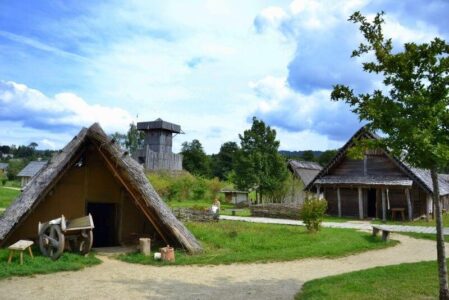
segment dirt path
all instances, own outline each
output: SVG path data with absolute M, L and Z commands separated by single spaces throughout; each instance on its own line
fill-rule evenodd
M 100 265 L 76 272 L 66 272 L 0 281 L 0 299 L 7 299 L 153 299 L 291 299 L 305 281 L 326 276 L 379 266 L 419 261 L 432 260 L 436 258 L 435 242 L 416 239 L 393 234 L 393 238 L 401 241 L 401 245 L 381 250 L 377 250 L 335 259 L 312 259 L 262 264 L 241 264 L 218 266 L 186 266 L 158 267 L 129 264 L 105 257 L 100 257 L 104 262 Z

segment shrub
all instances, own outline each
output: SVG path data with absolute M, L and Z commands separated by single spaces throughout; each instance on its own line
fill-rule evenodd
M 313 197 L 305 200 L 300 213 L 300 217 L 305 224 L 309 232 L 315 232 L 320 230 L 321 223 L 327 208 L 327 202 L 323 199 L 321 200 L 315 197 Z
M 193 197 L 194 199 L 191 200 L 200 200 L 205 199 L 205 198 L 207 191 L 207 185 L 206 180 L 200 177 L 196 178 L 195 179 L 192 187 Z

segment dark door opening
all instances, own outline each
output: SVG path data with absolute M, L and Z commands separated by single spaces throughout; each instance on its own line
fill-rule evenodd
M 369 189 L 367 192 L 367 216 L 370 218 L 375 218 L 376 216 L 376 189 Z
M 87 212 L 91 214 L 94 222 L 93 238 L 93 247 L 105 247 L 116 246 L 115 230 L 116 210 L 115 204 L 107 203 L 88 203 L 87 208 Z

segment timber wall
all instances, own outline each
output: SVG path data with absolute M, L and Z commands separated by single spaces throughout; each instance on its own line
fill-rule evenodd
M 121 184 L 112 175 L 102 158 L 94 148 L 87 150 L 82 167 L 72 166 L 40 203 L 26 218 L 22 224 L 14 231 L 6 243 L 13 243 L 20 239 L 37 239 L 37 234 L 38 222 L 46 222 L 64 215 L 68 220 L 87 215 L 87 202 L 100 203 L 108 203 L 115 204 L 116 210 L 116 216 L 115 225 L 112 219 L 110 225 L 115 227 L 116 243 L 122 243 L 128 241 L 134 233 L 155 234 L 152 226 L 135 204 L 131 197 Z

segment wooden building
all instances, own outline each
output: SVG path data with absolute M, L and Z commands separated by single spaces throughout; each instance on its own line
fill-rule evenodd
M 172 171 L 177 171 L 182 170 L 182 155 L 178 154 L 172 153 L 172 143 L 174 135 L 182 133 L 180 125 L 170 123 L 159 118 L 154 121 L 146 122 L 137 122 L 137 130 L 144 132 L 144 142 L 141 148 L 136 151 L 133 156 L 136 160 L 144 166 L 146 170 L 151 171 L 167 170 Z
M 241 205 L 241 206 L 245 205 L 249 205 L 249 202 L 248 191 L 242 191 L 230 189 L 224 189 L 220 191 L 220 192 L 224 194 L 225 198 L 225 202 L 234 204 L 235 205 Z
M 155 191 L 144 174 L 143 169 L 136 161 L 121 151 L 114 141 L 109 139 L 98 124 L 94 124 L 88 129 L 84 128 L 59 154 L 52 158 L 43 170 L 29 182 L 22 193 L 0 217 L 0 246 L 10 245 L 20 239 L 37 239 L 38 221 L 44 222 L 64 216 L 68 219 L 80 217 L 91 213 L 94 221 L 94 247 L 125 245 L 139 236 L 149 236 L 157 243 L 168 244 L 185 249 L 191 253 L 200 252 L 202 248 L 195 238 L 181 222 L 179 222 Z
M 22 188 L 26 186 L 31 180 L 34 176 L 35 176 L 47 165 L 47 161 L 30 161 L 17 175 L 21 180 L 21 186 Z
M 287 166 L 293 177 L 292 184 L 283 202 L 286 203 L 294 203 L 300 205 L 304 202 L 304 200 L 310 192 L 304 189 L 315 177 L 322 169 L 322 168 L 318 163 L 314 162 L 305 161 L 289 160 Z
M 328 214 L 336 216 L 349 216 L 361 218 L 376 218 L 385 220 L 395 215 L 397 219 L 403 217 L 411 220 L 424 215 L 428 217 L 433 211 L 433 203 L 432 199 L 433 189 L 430 171 L 413 167 L 393 156 L 386 149 L 368 150 L 364 155 L 364 159 L 353 159 L 348 156 L 348 151 L 357 139 L 377 139 L 378 137 L 363 127 L 342 147 L 328 165 L 307 185 L 306 190 L 322 193 L 328 204 Z M 449 209 L 449 176 L 442 173 L 439 177 L 440 195 L 443 201 L 443 208 Z

